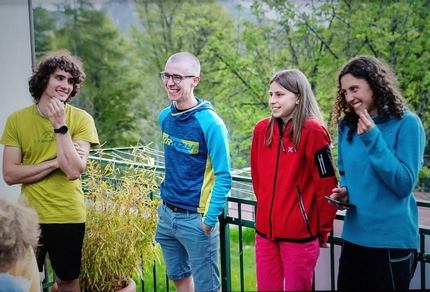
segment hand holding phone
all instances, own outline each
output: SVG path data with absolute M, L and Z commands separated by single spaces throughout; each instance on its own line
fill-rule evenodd
M 325 196 L 325 200 L 326 199 L 341 206 L 348 207 L 356 207 L 356 205 L 354 204 L 343 202 L 337 200 L 327 196 Z

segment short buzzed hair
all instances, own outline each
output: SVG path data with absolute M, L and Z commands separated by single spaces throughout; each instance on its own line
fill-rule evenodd
M 174 63 L 185 62 L 189 65 L 188 68 L 189 73 L 195 76 L 200 76 L 200 63 L 197 57 L 192 54 L 188 52 L 181 52 L 174 54 L 168 59 L 167 63 L 170 62 Z

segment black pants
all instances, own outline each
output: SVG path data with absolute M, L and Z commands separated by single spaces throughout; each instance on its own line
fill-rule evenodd
M 41 235 L 38 248 L 36 255 L 38 264 L 39 271 L 42 271 L 46 255 L 48 253 L 52 267 L 55 272 L 57 277 L 64 281 L 70 281 L 78 278 L 80 274 L 82 250 L 83 241 L 85 232 L 85 223 L 66 223 L 62 224 L 40 224 L 41 230 Z
M 395 290 L 406 291 L 409 289 L 409 285 L 414 273 L 417 261 L 417 250 L 413 249 L 399 249 L 377 248 L 371 248 L 357 245 L 344 241 L 340 258 L 338 278 L 338 291 L 391 291 Z

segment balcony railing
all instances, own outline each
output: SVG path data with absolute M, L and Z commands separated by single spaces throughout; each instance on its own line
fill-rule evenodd
M 243 255 L 244 246 L 240 242 L 242 228 L 254 228 L 254 218 L 250 219 L 248 213 L 251 206 L 253 215 L 257 205 L 255 201 L 251 200 L 235 198 L 228 198 L 229 205 L 233 204 L 237 205 L 237 211 L 233 208 L 228 209 L 227 207 L 220 220 L 221 248 L 222 287 L 224 291 L 247 291 L 244 287 L 247 275 L 243 275 L 243 260 L 241 257 L 239 274 L 241 281 L 241 285 L 232 289 L 231 284 L 231 269 L 229 252 L 231 248 L 228 237 L 229 229 L 233 226 L 237 226 L 239 230 L 239 254 Z M 330 248 L 326 251 L 322 250 L 317 266 L 314 278 L 314 290 L 335 291 L 336 287 L 337 269 L 337 261 L 339 257 L 342 240 L 339 236 L 344 218 L 344 214 L 337 214 L 334 229 L 330 237 Z M 420 226 L 419 232 L 420 240 L 418 263 L 417 269 L 411 283 L 411 289 L 415 289 L 424 290 L 429 288 L 430 273 L 428 263 L 430 263 L 430 255 L 428 251 L 430 244 L 430 230 L 429 226 Z M 430 211 L 430 202 L 426 201 L 418 201 L 419 208 L 426 211 Z M 229 215 L 232 211 L 236 214 L 233 216 Z M 243 181 L 243 177 L 238 180 Z M 236 176 L 234 180 L 238 179 Z
M 243 234 L 244 228 L 249 228 L 255 230 L 255 210 L 257 207 L 257 201 L 249 198 L 250 190 L 252 190 L 252 183 L 250 178 L 237 175 L 233 175 L 233 186 L 231 194 L 243 193 L 247 194 L 248 198 L 229 197 L 223 213 L 219 216 L 220 222 L 220 265 L 222 281 L 222 291 L 249 291 L 250 287 L 246 288 L 246 284 L 253 278 L 255 282 L 255 272 L 251 274 L 246 274 L 244 266 L 245 259 L 244 250 L 250 247 L 243 244 Z M 336 217 L 333 231 L 330 237 L 330 248 L 321 250 L 321 254 L 317 264 L 314 276 L 314 290 L 329 290 L 333 291 L 336 289 L 337 265 L 337 261 L 339 257 L 342 240 L 340 237 L 344 215 L 340 211 Z M 411 283 L 411 289 L 418 289 L 423 290 L 430 287 L 430 279 L 428 265 L 430 262 L 430 255 L 427 251 L 430 245 L 430 226 L 426 226 L 420 225 L 419 233 L 420 241 L 418 264 L 414 277 Z M 166 278 L 164 269 L 154 265 L 151 275 L 145 275 L 145 281 L 151 281 L 151 291 L 166 291 L 175 290 L 173 283 Z M 419 200 L 417 203 L 420 211 L 420 216 L 430 216 L 430 201 L 423 201 Z M 232 228 L 237 229 L 239 239 L 237 246 L 232 246 L 230 238 L 230 232 Z M 233 250 L 238 251 L 239 259 L 238 267 L 232 265 L 231 255 Z M 127 148 L 118 148 L 112 150 L 119 151 L 111 159 L 116 159 L 128 153 Z M 44 285 L 45 291 L 52 285 L 54 279 L 48 279 Z M 149 291 L 144 282 L 140 286 L 140 291 Z M 159 283 L 159 274 L 163 274 L 163 283 Z M 164 164 L 156 168 L 159 171 L 164 171 Z M 237 283 L 233 284 L 232 278 L 239 279 Z M 96 157 L 90 157 L 90 159 L 101 159 Z M 125 163 L 118 159 L 117 163 Z

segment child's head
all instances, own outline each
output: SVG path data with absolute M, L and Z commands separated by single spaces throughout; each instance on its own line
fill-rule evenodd
M 36 247 L 40 234 L 39 229 L 38 216 L 35 210 L 24 205 L 22 201 L 10 199 L 0 195 L 0 272 L 6 272 L 16 261 L 24 256 L 30 246 Z
M 68 51 L 62 50 L 60 51 L 52 52 L 45 55 L 38 64 L 37 68 L 33 69 L 33 74 L 29 81 L 29 90 L 36 104 L 40 99 L 49 81 L 51 75 L 58 68 L 71 74 L 73 78 L 73 89 L 66 101 L 67 102 L 71 101 L 79 92 L 83 81 L 85 80 L 86 76 L 84 72 L 82 63 L 79 58 L 72 55 Z

